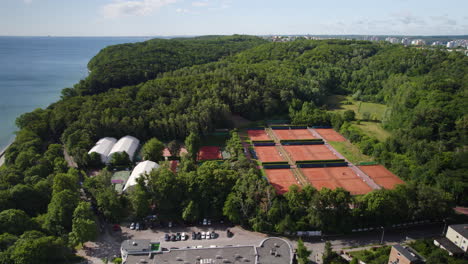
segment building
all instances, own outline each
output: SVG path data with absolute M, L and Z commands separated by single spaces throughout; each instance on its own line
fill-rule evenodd
M 396 44 L 400 43 L 400 40 L 398 38 L 392 37 L 388 37 L 385 39 L 388 43 L 389 42 L 392 44 Z
M 217 264 L 224 263 L 253 263 L 284 264 L 291 264 L 293 257 L 292 249 L 288 242 L 280 238 L 271 237 L 262 241 L 258 247 L 253 245 L 247 246 L 212 246 L 204 248 L 198 247 L 162 250 L 161 246 L 159 242 L 152 242 L 149 240 L 125 240 L 121 245 L 121 249 L 122 259 L 124 264 L 140 264 L 144 263 L 148 264 L 169 263 Z
M 406 46 L 411 44 L 411 40 L 407 38 L 403 38 L 401 41 L 401 45 L 402 44 Z
M 413 249 L 411 247 L 399 245 L 398 244 L 393 246 L 390 253 L 389 260 L 388 264 L 421 264 L 425 263 L 425 259 L 421 256 Z
M 413 45 L 420 46 L 425 45 L 425 41 L 421 39 L 416 39 L 411 41 L 411 45 Z
M 135 153 L 139 145 L 139 140 L 134 137 L 130 136 L 126 135 L 128 136 L 123 137 L 117 141 L 109 153 L 108 157 L 108 161 L 109 161 L 114 153 L 121 152 L 126 152 L 128 155 L 131 161 L 133 161 Z
M 156 169 L 160 167 L 156 162 L 150 161 L 145 161 L 138 163 L 138 164 L 133 170 L 123 189 L 123 191 L 125 191 L 132 186 L 136 185 L 137 184 L 137 180 L 141 175 L 146 174 L 150 172 L 154 169 Z
M 445 237 L 434 240 L 434 244 L 439 247 L 448 251 L 449 255 L 462 255 L 467 253 L 468 245 L 468 224 L 459 224 L 457 225 L 450 225 L 447 230 Z
M 99 154 L 103 163 L 107 163 L 109 153 L 117 141 L 115 138 L 110 137 L 106 137 L 101 139 L 100 139 L 88 153 L 89 154 L 94 153 L 92 152 Z
M 449 48 L 455 48 L 456 46 L 456 42 L 454 41 L 449 41 L 448 43 L 447 41 L 446 47 Z

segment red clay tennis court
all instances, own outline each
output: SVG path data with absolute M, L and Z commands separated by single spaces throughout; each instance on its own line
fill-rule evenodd
M 335 141 L 342 142 L 347 140 L 340 134 L 333 129 L 315 129 L 315 131 L 319 133 L 325 140 L 330 141 Z
M 276 129 L 278 130 L 273 130 L 276 136 L 281 140 L 288 140 L 307 139 L 316 139 L 311 132 L 307 129 L 286 129 L 288 130 Z
M 205 146 L 201 147 L 198 153 L 198 160 L 209 160 L 222 159 L 220 148 L 215 146 Z
M 271 140 L 271 139 L 268 134 L 267 134 L 265 130 L 248 130 L 247 133 L 248 133 L 248 137 L 253 141 L 260 140 Z
M 348 167 L 329 167 L 325 168 L 301 168 L 302 172 L 309 182 L 318 190 L 324 188 L 335 189 L 341 187 L 348 191 L 353 195 L 365 194 L 372 191 L 372 188 L 369 186 L 360 178 Z
M 291 170 L 292 169 L 266 169 L 265 171 L 268 179 L 271 185 L 275 188 L 277 193 L 279 194 L 283 194 L 288 191 L 290 186 L 293 185 L 299 185 Z
M 380 165 L 368 165 L 364 166 L 359 166 L 360 169 L 365 173 L 377 184 L 381 186 L 386 189 L 392 189 L 396 187 L 396 185 L 400 184 L 404 184 L 405 182 L 385 168 L 384 166 Z
M 278 150 L 275 146 L 255 146 L 254 149 L 256 153 L 259 160 L 263 162 L 272 162 L 283 161 L 285 160 L 281 155 Z
M 283 147 L 288 153 L 292 159 L 296 161 L 313 160 L 327 160 L 340 159 L 333 152 L 324 145 L 284 145 Z

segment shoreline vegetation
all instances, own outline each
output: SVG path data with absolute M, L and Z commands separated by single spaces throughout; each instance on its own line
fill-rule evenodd
M 269 42 L 257 37 L 234 35 L 230 36 L 206 36 L 187 39 L 157 40 L 111 46 L 104 49 L 89 62 L 90 75 L 72 88 L 64 88 L 61 100 L 45 108 L 21 115 L 16 122 L 19 128 L 14 142 L 6 151 L 5 164 L 0 170 L 0 217 L 6 250 L 0 252 L 0 259 L 6 263 L 65 263 L 77 245 L 96 238 L 97 225 L 93 209 L 109 224 L 140 220 L 155 214 L 161 222 L 199 223 L 202 219 L 225 220 L 258 232 L 284 234 L 305 230 L 320 230 L 325 234 L 351 233 L 354 228 L 387 227 L 407 221 L 439 221 L 453 216 L 453 206 L 468 206 L 467 152 L 462 150 L 466 144 L 466 86 L 468 82 L 468 58 L 462 54 L 364 41 L 330 40 L 300 40 L 284 43 Z M 260 122 L 282 115 L 293 125 L 332 127 L 350 141 L 356 148 L 352 155 L 362 154 L 383 165 L 408 183 L 389 190 L 376 190 L 364 195 L 354 196 L 344 189 L 316 189 L 309 185 L 301 187 L 294 185 L 284 194 L 278 195 L 254 163 L 246 158 L 241 138 L 230 118 L 234 115 Z M 172 142 L 172 153 L 183 142 L 188 153 L 181 158 L 177 172 L 171 171 L 164 165 L 141 178 L 130 192 L 119 195 L 110 181 L 115 168 L 131 168 L 135 165 L 125 152 L 113 156 L 109 165 L 103 165 L 99 156 L 87 152 L 102 137 L 120 138 L 129 134 L 139 139 L 147 156 L 162 164 L 163 142 Z M 220 128 L 232 130 L 223 149 L 230 154 L 226 160 L 199 162 L 197 155 L 204 141 L 218 145 L 219 140 L 205 138 Z M 380 133 L 379 139 L 353 125 L 357 118 L 371 119 L 371 112 L 377 112 L 389 134 Z M 326 98 L 332 95 L 352 96 L 364 112 L 360 114 L 351 109 L 333 112 L 328 111 Z M 64 147 L 79 167 L 69 168 L 63 154 Z M 80 198 L 81 185 L 91 202 L 83 202 Z M 89 171 L 99 171 L 93 176 L 86 176 Z

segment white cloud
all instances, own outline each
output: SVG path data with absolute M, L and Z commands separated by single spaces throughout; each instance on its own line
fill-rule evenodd
M 190 10 L 182 8 L 177 8 L 176 11 L 178 13 L 189 13 L 190 11 Z
M 208 0 L 204 0 L 202 1 L 198 1 L 192 2 L 192 6 L 197 7 L 201 7 L 208 6 L 209 4 Z
M 176 2 L 178 0 L 114 0 L 113 2 L 103 6 L 101 10 L 104 17 L 110 18 L 114 18 L 126 16 L 144 16 L 150 14 L 164 6 L 166 6 Z

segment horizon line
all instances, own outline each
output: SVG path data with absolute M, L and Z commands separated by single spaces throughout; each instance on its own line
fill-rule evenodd
M 258 36 L 388 36 L 411 37 L 419 37 L 417 36 L 426 37 L 448 37 L 467 36 L 468 38 L 468 33 L 466 34 L 447 35 L 439 34 L 431 34 L 427 35 L 421 34 L 408 35 L 400 34 L 309 34 L 246 34 L 236 33 L 234 34 L 196 34 L 192 35 L 188 34 L 172 35 L 113 35 L 0 35 L 0 37 L 112 37 L 133 38 L 156 37 L 186 37 L 209 36 L 231 36 L 235 35 Z

